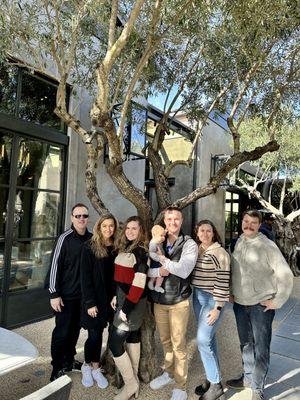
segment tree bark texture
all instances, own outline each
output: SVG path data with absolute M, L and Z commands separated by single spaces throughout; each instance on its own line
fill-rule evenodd
M 86 144 L 87 152 L 87 161 L 85 174 L 86 188 L 87 197 L 88 197 L 92 205 L 99 215 L 105 214 L 109 212 L 102 201 L 99 195 L 97 183 L 97 179 L 98 157 L 98 153 L 92 144 Z
M 277 216 L 274 222 L 275 228 L 276 243 L 283 254 L 292 271 L 295 276 L 300 276 L 300 250 L 297 250 L 297 246 L 299 248 L 300 244 L 299 239 L 299 221 L 289 221 L 285 218 Z

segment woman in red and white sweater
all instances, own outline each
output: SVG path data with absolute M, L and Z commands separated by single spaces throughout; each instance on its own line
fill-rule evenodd
M 137 397 L 139 388 L 139 383 L 137 375 L 140 356 L 140 329 L 146 309 L 147 301 L 146 295 L 147 263 L 147 242 L 146 233 L 141 219 L 137 216 L 129 217 L 125 223 L 119 239 L 118 249 L 119 253 L 115 260 L 115 269 L 114 278 L 116 285 L 116 295 L 111 303 L 116 312 L 114 317 L 113 326 L 109 342 L 109 347 L 112 352 L 115 363 L 119 370 L 123 378 L 125 385 L 119 394 L 113 400 L 128 400 L 133 394 Z

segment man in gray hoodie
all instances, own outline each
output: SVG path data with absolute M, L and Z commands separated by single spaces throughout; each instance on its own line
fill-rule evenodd
M 242 377 L 228 381 L 227 386 L 237 389 L 252 387 L 252 400 L 264 400 L 264 387 L 270 360 L 270 347 L 272 332 L 272 323 L 276 309 L 280 308 L 287 300 L 292 290 L 293 282 L 293 275 L 281 252 L 275 243 L 258 231 L 263 217 L 257 210 L 248 210 L 243 214 L 242 229 L 243 233 L 237 242 L 232 257 L 232 294 L 234 302 L 233 307 L 236 319 L 243 360 L 244 373 Z

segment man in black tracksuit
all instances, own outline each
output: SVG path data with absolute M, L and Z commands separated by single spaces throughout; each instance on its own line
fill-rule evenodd
M 82 363 L 73 359 L 76 352 L 76 346 L 80 330 L 80 312 L 81 302 L 80 279 L 80 257 L 81 247 L 83 243 L 91 238 L 92 234 L 87 230 L 88 218 L 88 208 L 84 205 L 78 202 L 72 209 L 71 219 L 72 223 L 71 228 L 60 235 L 53 250 L 51 264 L 48 276 L 48 285 L 50 296 L 50 303 L 55 315 L 55 327 L 52 334 L 51 351 L 53 370 L 50 379 L 52 381 L 63 375 L 67 371 L 80 370 Z

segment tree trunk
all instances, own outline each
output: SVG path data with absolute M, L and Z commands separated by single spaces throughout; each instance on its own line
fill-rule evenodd
M 156 326 L 154 318 L 152 311 L 152 304 L 148 303 L 147 310 L 141 329 L 141 356 L 139 368 L 139 375 L 142 381 L 148 383 L 152 379 L 157 376 L 159 371 L 159 367 L 156 355 L 155 348 L 155 341 L 154 337 Z
M 274 224 L 276 239 L 276 243 L 280 249 L 284 256 L 292 271 L 295 276 L 300 276 L 299 254 L 298 256 L 299 251 L 297 249 L 297 243 L 299 247 L 293 226 L 296 222 L 291 222 L 280 216 L 276 216 L 276 221 L 275 219 Z
M 155 351 L 155 337 L 154 339 L 156 325 L 154 319 L 152 312 L 152 306 L 148 302 L 147 309 L 141 329 L 141 355 L 139 367 L 139 377 L 141 381 L 145 383 L 149 383 L 152 379 L 158 375 L 159 371 L 159 367 Z M 112 384 L 119 388 L 123 385 L 123 381 L 121 376 L 119 372 L 116 368 L 110 351 L 108 345 L 101 359 L 101 365 L 105 370 L 110 379 Z

